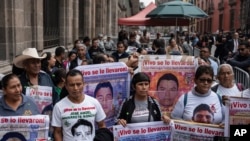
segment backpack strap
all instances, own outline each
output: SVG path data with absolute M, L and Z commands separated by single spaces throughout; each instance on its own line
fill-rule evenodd
M 216 95 L 217 95 L 220 102 L 221 107 L 222 105 L 222 99 L 220 95 L 216 93 Z
M 150 108 L 150 113 L 149 114 L 151 118 L 151 114 L 153 117 L 155 122 L 156 121 L 160 121 L 161 120 L 161 116 L 158 115 L 161 115 L 161 112 L 159 108 L 160 108 L 158 104 L 156 102 L 154 98 L 150 97 L 148 97 L 152 100 L 149 101 L 151 105 L 152 106 L 148 108 Z M 157 113 L 154 113 L 154 111 L 155 109 Z M 148 119 L 150 122 L 150 118 Z
M 218 88 L 219 84 L 217 84 L 211 88 L 212 91 L 216 93 L 217 93 Z
M 185 93 L 184 96 L 184 109 L 187 103 L 187 93 Z

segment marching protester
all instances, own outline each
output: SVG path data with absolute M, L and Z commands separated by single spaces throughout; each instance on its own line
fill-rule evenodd
M 98 40 L 99 42 L 98 38 L 94 38 L 93 40 L 92 38 L 92 45 L 89 49 L 88 51 L 91 59 L 93 59 L 95 56 L 96 55 L 100 53 L 104 53 L 104 51 L 98 46 L 99 44 Z
M 40 113 L 37 106 L 34 101 L 30 98 L 26 96 L 22 93 L 22 85 L 18 77 L 14 74 L 7 74 L 9 75 L 5 75 L 2 79 L 2 85 L 3 95 L 0 99 L 0 116 L 21 116 L 25 115 L 28 116 L 33 115 L 40 114 Z
M 157 55 L 165 55 L 166 53 L 165 49 L 161 47 L 161 41 L 162 40 L 158 39 L 154 41 L 152 45 L 152 49 L 154 50 L 154 54 Z
M 58 68 L 63 68 L 63 62 L 65 58 L 65 48 L 60 46 L 56 48 L 55 51 L 55 57 L 54 57 L 56 61 L 55 63 L 55 67 Z
M 41 53 L 43 54 L 41 55 L 46 54 L 46 57 L 45 58 L 41 60 L 41 70 L 42 70 L 48 74 L 52 77 L 53 70 L 54 71 L 59 68 L 55 68 L 56 59 L 54 57 L 51 52 L 43 52 L 45 53 Z
M 73 51 L 70 51 L 68 54 L 68 55 L 67 59 L 63 62 L 64 66 L 64 68 L 66 71 L 67 73 L 69 70 L 71 60 L 72 62 L 77 56 L 77 52 Z
M 212 90 L 213 91 L 221 96 L 240 96 L 241 93 L 244 89 L 242 84 L 240 83 L 235 83 L 234 78 L 234 74 L 232 66 L 228 64 L 221 64 L 218 69 L 218 73 L 217 78 L 219 80 L 218 83 L 220 83 L 216 85 L 211 88 Z
M 95 122 L 98 128 L 106 128 L 104 121 L 106 117 L 105 113 L 100 103 L 96 99 L 92 97 L 82 93 L 84 88 L 84 82 L 82 73 L 78 70 L 73 69 L 67 73 L 66 78 L 65 86 L 68 92 L 68 95 L 57 103 L 54 107 L 52 117 L 52 125 L 54 128 L 54 137 L 56 141 L 60 141 L 64 140 L 67 141 L 80 139 L 74 134 L 73 130 L 76 131 L 73 125 L 75 125 L 78 121 L 82 119 L 86 120 L 90 124 L 91 124 L 93 129 L 92 132 L 86 133 L 86 128 L 82 127 L 77 130 L 77 134 L 81 137 L 80 140 L 87 140 L 92 141 L 95 135 Z M 76 115 L 78 116 L 71 116 Z
M 77 53 L 77 57 L 73 60 L 70 62 L 69 70 L 71 70 L 78 66 L 89 64 L 89 62 L 92 60 L 88 59 L 87 60 L 86 51 L 87 51 L 87 47 L 83 44 L 78 44 Z
M 141 47 L 144 48 L 148 48 L 148 44 L 150 43 L 150 38 L 147 33 L 147 30 L 145 30 L 144 29 L 143 34 L 140 38 Z
M 130 55 L 126 52 L 127 46 L 125 46 L 125 44 L 121 41 L 120 40 L 117 44 L 117 51 L 113 52 L 112 55 L 113 56 L 114 56 L 117 61 L 118 63 L 119 61 L 119 59 L 128 58 L 129 56 Z
M 161 37 L 161 33 L 157 33 L 156 35 L 156 39 L 154 39 L 152 45 L 154 45 L 154 44 L 158 39 L 160 42 L 160 47 L 164 49 L 165 49 L 165 40 Z M 153 46 L 152 47 L 153 49 Z
M 133 33 L 130 33 L 128 42 L 128 46 L 136 47 L 137 49 L 141 47 L 140 45 L 136 40 L 137 34 L 135 32 L 131 32 Z
M 106 51 L 111 51 L 116 49 L 114 41 L 111 39 L 111 36 L 107 36 L 107 39 L 104 43 L 104 44 Z
M 200 66 L 196 71 L 194 81 L 196 85 L 195 86 L 192 90 L 185 94 L 180 97 L 177 102 L 171 114 L 171 118 L 176 119 L 180 119 L 190 121 L 192 121 L 193 114 L 196 107 L 201 104 L 208 104 L 213 113 L 214 119 L 210 122 L 213 124 L 222 124 L 224 120 L 225 115 L 224 111 L 224 107 L 222 103 L 221 97 L 212 91 L 211 92 L 211 87 L 213 80 L 214 75 L 213 70 L 210 66 Z
M 26 90 L 28 87 L 39 86 L 43 86 L 52 87 L 52 98 L 54 105 L 58 99 L 56 92 L 55 92 L 53 83 L 50 76 L 46 73 L 42 71 L 41 70 L 41 59 L 42 59 L 46 58 L 46 54 L 43 54 L 43 56 L 39 56 L 37 51 L 36 48 L 27 48 L 21 53 L 23 54 L 15 58 L 13 62 L 17 67 L 25 69 L 24 70 L 24 72 L 19 76 L 22 86 L 22 93 L 25 94 L 26 94 Z
M 170 118 L 166 115 L 162 115 L 158 102 L 150 96 L 148 94 L 150 82 L 150 78 L 145 73 L 139 72 L 133 76 L 132 81 L 131 80 L 133 90 L 135 91 L 134 94 L 124 101 L 121 107 L 117 117 L 117 124 L 119 124 L 123 126 L 125 126 L 129 123 L 137 123 L 144 122 L 159 121 L 163 120 L 164 122 L 169 123 L 170 122 Z
M 106 51 L 104 43 L 103 34 L 101 33 L 99 34 L 98 35 L 98 46 L 102 51 L 104 54 Z
M 214 75 L 217 76 L 218 64 L 211 56 L 211 51 L 208 46 L 204 46 L 200 48 L 200 56 L 196 58 L 195 62 L 196 68 L 196 69 L 201 65 L 207 65 L 212 67 L 213 69 Z
M 170 55 L 179 55 L 183 54 L 183 51 L 181 47 L 177 44 L 175 39 L 174 38 L 170 38 L 172 39 L 169 39 L 169 44 L 166 48 L 166 53 Z
M 227 63 L 234 67 L 238 67 L 244 70 L 249 73 L 250 71 L 250 46 L 247 41 L 243 41 L 239 43 L 238 50 L 238 55 L 237 53 L 234 57 L 227 60 Z

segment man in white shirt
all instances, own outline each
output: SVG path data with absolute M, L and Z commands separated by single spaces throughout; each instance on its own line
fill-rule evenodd
M 104 120 L 106 116 L 103 109 L 102 109 L 101 105 L 96 99 L 85 94 L 83 94 L 84 82 L 82 73 L 78 70 L 73 69 L 68 72 L 66 76 L 66 81 L 65 86 L 68 92 L 68 96 L 64 98 L 56 104 L 53 110 L 52 119 L 52 125 L 54 128 L 54 137 L 56 141 L 72 141 L 70 140 L 79 141 L 93 141 L 95 134 L 95 123 L 97 123 L 98 128 L 105 128 L 106 126 Z M 83 131 L 85 126 L 90 128 L 89 132 Z M 82 133 L 82 135 L 77 137 L 76 132 Z M 84 118 L 86 124 L 81 124 Z M 81 125 L 82 128 L 78 127 Z

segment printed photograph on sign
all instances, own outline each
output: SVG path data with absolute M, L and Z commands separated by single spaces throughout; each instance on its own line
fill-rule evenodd
M 163 112 L 171 112 L 173 109 L 175 104 L 180 96 L 190 90 L 190 85 L 193 85 L 193 77 L 191 73 L 188 73 L 182 74 L 182 72 L 170 71 L 163 71 L 161 72 L 147 72 L 147 73 L 149 76 L 151 81 L 150 86 L 150 95 L 158 100 L 159 103 Z
M 170 114 L 174 107 L 179 97 L 184 94 L 191 90 L 194 85 L 195 66 L 194 65 L 194 57 L 190 56 L 164 55 L 141 55 L 139 58 L 138 70 L 145 73 L 149 76 L 151 81 L 150 84 L 150 95 L 158 100 L 159 103 L 163 112 Z
M 111 125 L 115 124 L 114 123 L 114 120 L 113 120 L 116 115 L 114 114 L 118 113 L 120 107 L 122 103 L 123 99 L 127 97 L 127 92 L 126 83 L 125 79 L 117 79 L 115 80 L 101 81 L 98 83 L 91 83 L 85 84 L 85 86 L 84 93 L 91 96 L 96 98 L 100 103 L 106 115 L 106 124 Z

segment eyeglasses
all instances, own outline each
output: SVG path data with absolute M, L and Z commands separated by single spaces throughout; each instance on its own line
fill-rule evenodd
M 213 82 L 213 79 L 209 79 L 202 78 L 198 79 L 201 83 L 206 83 L 204 82 L 211 83 Z
M 238 51 L 244 51 L 246 49 L 244 48 L 239 48 Z

